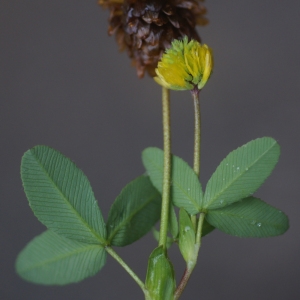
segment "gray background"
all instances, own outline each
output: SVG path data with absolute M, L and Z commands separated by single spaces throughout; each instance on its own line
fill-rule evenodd
M 22 280 L 14 273 L 14 262 L 18 253 L 28 241 L 45 229 L 34 216 L 24 195 L 19 174 L 20 158 L 25 151 L 37 144 L 45 144 L 55 148 L 74 160 L 89 178 L 105 218 L 113 201 L 124 185 L 144 171 L 140 158 L 141 151 L 148 146 L 162 146 L 160 88 L 148 77 L 139 81 L 126 54 L 119 54 L 114 38 L 106 35 L 108 13 L 97 6 L 96 1 L 60 0 L 45 1 L 29 0 L 16 1 L 0 0 L 1 83 L 0 87 L 1 181 L 0 195 L 1 211 L 0 241 L 1 265 L 0 299 L 142 299 L 142 293 L 121 267 L 109 257 L 106 266 L 99 274 L 78 284 L 61 287 L 37 286 Z M 210 23 L 207 27 L 198 29 L 203 40 L 214 49 L 215 67 L 213 76 L 201 94 L 202 118 L 202 151 L 201 180 L 204 186 L 218 164 L 231 150 L 257 137 L 272 136 L 280 143 L 282 150 L 280 161 L 272 175 L 255 195 L 288 213 L 290 220 L 290 230 L 283 236 L 266 239 L 239 239 L 216 231 L 204 239 L 197 266 L 182 299 L 299 299 L 299 252 L 300 248 L 299 233 L 299 128 L 300 62 L 299 55 L 300 1 L 261 0 L 247 1 L 215 1 L 207 0 Z M 193 107 L 189 92 L 172 92 L 173 152 L 191 163 L 193 142 Z M 156 244 L 150 234 L 135 244 L 117 251 L 143 279 L 148 256 Z M 178 279 L 182 275 L 184 264 L 175 246 L 170 255 L 175 264 Z

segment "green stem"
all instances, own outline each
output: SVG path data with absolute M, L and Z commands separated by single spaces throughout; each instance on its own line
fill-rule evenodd
M 200 101 L 199 96 L 200 90 L 196 89 L 195 89 L 191 91 L 191 93 L 193 98 L 194 106 L 194 121 L 195 119 L 194 126 L 194 158 L 193 169 L 197 176 L 200 177 L 200 170 L 201 142 L 201 118 Z M 196 243 L 201 240 L 201 234 L 202 224 L 200 221 L 200 217 L 199 219 L 196 238 Z M 197 221 L 195 215 L 191 217 L 192 222 L 194 225 L 195 230 L 196 228 Z M 198 237 L 198 236 L 199 231 L 200 233 L 200 237 Z M 201 225 L 200 231 L 199 230 L 199 226 Z M 198 253 L 199 249 L 198 249 L 197 254 L 198 256 Z
M 146 289 L 144 284 L 139 278 L 132 270 L 123 260 L 112 248 L 108 246 L 104 249 L 120 264 L 134 280 L 140 287 L 144 293 L 147 300 L 148 292 Z
M 193 97 L 194 107 L 194 155 L 194 159 L 193 168 L 198 177 L 200 176 L 200 150 L 201 130 L 201 117 L 200 108 L 199 93 L 200 91 L 195 89 L 191 91 L 192 97 Z M 191 216 L 191 220 L 194 227 L 195 230 L 196 228 L 196 216 Z
M 189 279 L 196 265 L 199 251 L 201 246 L 201 236 L 204 219 L 205 215 L 204 213 L 200 213 L 198 223 L 196 235 L 195 251 L 195 255 L 193 260 L 188 263 L 184 274 L 182 278 L 180 283 L 177 288 L 174 295 L 174 300 L 178 300 L 186 286 Z
M 195 118 L 194 131 L 194 161 L 193 168 L 198 177 L 200 176 L 200 147 L 201 127 L 201 116 L 200 109 L 199 92 L 193 91 L 192 90 L 192 94 L 194 102 L 194 114 Z
M 199 216 L 198 225 L 196 235 L 196 243 L 195 245 L 197 250 L 196 252 L 198 257 L 198 253 L 200 249 L 201 245 L 201 239 L 203 223 L 204 223 L 205 213 L 200 213 Z
M 195 255 L 193 260 L 187 263 L 187 266 L 180 283 L 177 288 L 174 297 L 175 300 L 179 299 L 183 291 L 184 290 L 189 279 L 197 262 L 198 254 L 201 244 L 201 236 L 205 213 L 200 213 L 198 223 L 198 227 L 197 222 L 196 215 L 191 215 L 191 220 L 195 230 L 196 230 L 196 226 L 197 227 L 196 236 L 196 242 L 194 246 L 194 251 Z M 193 98 L 194 106 L 194 120 L 195 118 L 194 127 L 194 156 L 193 169 L 197 176 L 200 177 L 200 154 L 201 126 L 201 115 L 200 111 L 199 90 L 194 88 L 191 92 Z
M 160 228 L 159 245 L 162 245 L 164 249 L 166 249 L 167 233 L 168 227 L 169 207 L 170 197 L 171 175 L 171 140 L 170 117 L 170 94 L 168 88 L 162 87 L 162 100 L 163 122 L 163 133 L 164 155 L 164 166 L 163 181 L 162 202 L 161 219 Z

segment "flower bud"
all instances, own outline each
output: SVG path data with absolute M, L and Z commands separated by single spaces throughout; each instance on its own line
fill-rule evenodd
M 183 40 L 174 40 L 171 47 L 164 53 L 155 71 L 157 75 L 154 80 L 161 85 L 169 89 L 176 90 L 191 90 L 195 89 L 201 90 L 208 80 L 212 72 L 213 66 L 213 62 L 212 49 L 204 44 L 202 45 L 198 42 L 192 39 L 189 43 L 186 35 Z
M 181 207 L 179 214 L 179 222 L 180 226 L 179 235 L 179 248 L 182 255 L 187 264 L 197 259 L 197 255 L 195 246 L 196 240 L 196 235 L 190 218 L 187 212 L 182 208 Z

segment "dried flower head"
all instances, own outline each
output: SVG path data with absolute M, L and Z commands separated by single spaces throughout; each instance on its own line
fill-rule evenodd
M 137 70 L 137 74 L 141 79 L 147 71 L 151 76 L 155 76 L 155 69 L 165 49 L 171 47 L 171 42 L 175 39 L 182 39 L 185 35 L 192 39 L 200 41 L 200 38 L 195 29 L 196 25 L 204 25 L 208 23 L 205 17 L 206 9 L 202 4 L 203 0 L 99 0 L 100 5 L 110 10 L 109 25 L 108 33 L 111 35 L 115 34 L 120 50 L 127 50 L 128 54 Z
M 212 50 L 205 44 L 201 45 L 198 41 L 192 40 L 189 42 L 187 37 L 185 36 L 183 40 L 173 40 L 171 48 L 167 49 L 160 61 L 156 70 L 157 77 L 153 78 L 156 82 L 165 87 L 174 90 L 191 90 L 195 89 L 201 90 L 208 80 L 212 72 L 213 66 L 213 61 Z

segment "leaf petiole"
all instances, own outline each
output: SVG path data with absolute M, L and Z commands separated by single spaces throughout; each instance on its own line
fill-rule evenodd
M 146 289 L 144 284 L 134 272 L 123 260 L 111 247 L 108 246 L 104 249 L 120 264 L 133 279 L 140 287 L 144 293 L 146 298 L 147 298 L 148 294 L 148 292 Z

